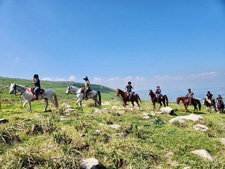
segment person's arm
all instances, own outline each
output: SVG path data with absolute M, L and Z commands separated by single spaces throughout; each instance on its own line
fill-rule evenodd
M 213 101 L 213 97 L 212 95 L 212 99 Z
M 127 85 L 125 88 L 125 91 L 127 91 Z
M 195 94 L 193 92 L 193 98 L 195 98 Z

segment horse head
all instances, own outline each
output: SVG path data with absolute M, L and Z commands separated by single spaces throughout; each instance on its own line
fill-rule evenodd
M 121 90 L 119 89 L 117 89 L 116 92 L 116 96 L 118 96 L 119 95 Z
M 72 86 L 68 86 L 67 89 L 66 94 L 68 95 L 70 93 L 71 87 Z
M 10 86 L 9 94 L 17 93 L 16 92 L 16 83 L 12 83 Z
M 148 95 L 152 95 L 150 94 L 153 93 L 152 89 L 150 89 L 149 88 Z
M 203 101 L 204 106 L 206 103 L 206 99 L 205 98 L 202 99 Z
M 177 106 L 180 102 L 180 98 L 178 97 L 177 96 L 176 100 Z

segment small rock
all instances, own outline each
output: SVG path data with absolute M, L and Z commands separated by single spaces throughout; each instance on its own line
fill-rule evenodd
M 65 116 L 60 116 L 60 121 L 62 121 L 66 120 Z
M 102 111 L 98 109 L 97 109 L 93 112 L 96 113 L 102 113 Z
M 191 169 L 191 167 L 185 167 L 182 169 Z
M 160 110 L 161 112 L 172 115 L 174 112 L 172 108 L 168 107 L 162 107 Z
M 208 130 L 208 127 L 205 126 L 200 124 L 196 124 L 198 125 L 193 126 L 194 129 L 198 131 L 199 130 L 204 132 Z
M 97 159 L 93 158 L 89 158 L 87 159 L 83 159 L 81 162 L 81 168 L 84 169 L 101 169 L 104 167 L 102 165 Z
M 95 130 L 96 133 L 102 133 L 103 130 Z
M 122 108 L 117 106 L 113 106 L 112 109 L 120 110 L 124 109 Z
M 126 132 L 122 132 L 120 133 L 116 133 L 115 136 L 124 137 L 128 135 Z
M 124 112 L 126 111 L 120 111 L 117 113 L 122 114 L 126 113 Z
M 109 112 L 111 110 L 109 108 L 105 108 L 104 107 L 103 112 Z
M 103 102 L 102 105 L 111 105 L 110 102 Z
M 150 116 L 155 116 L 156 114 L 152 111 L 151 110 Z
M 143 119 L 149 119 L 151 117 L 147 116 L 144 116 Z
M 214 159 L 212 157 L 206 150 L 203 149 L 199 150 L 192 151 L 189 153 L 195 154 L 203 158 L 207 159 L 211 161 Z
M 114 124 L 110 125 L 107 126 L 110 128 L 115 129 L 119 129 L 120 127 L 120 125 Z
M 147 113 L 143 113 L 144 116 L 151 116 Z
M 104 126 L 104 124 L 100 123 L 99 124 L 100 126 Z
M 221 143 L 224 144 L 225 144 L 225 138 L 221 138 Z
M 5 119 L 0 119 L 0 124 L 3 123 L 1 124 L 9 122 L 9 120 L 4 118 Z
M 68 113 L 65 114 L 66 116 L 70 116 L 70 114 Z
M 158 114 L 163 114 L 163 112 L 159 111 L 161 112 L 155 112 Z
M 34 117 L 39 118 L 37 117 L 41 117 L 38 115 L 34 115 Z
M 203 120 L 201 121 L 205 122 L 204 118 L 202 116 L 193 114 L 189 114 L 191 115 L 183 116 L 179 116 L 175 118 L 174 118 L 169 121 L 171 124 L 179 120 L 179 119 L 186 120 L 190 120 L 196 122 L 194 121 Z
M 50 160 L 56 160 L 60 157 L 51 157 Z
M 84 134 L 80 134 L 80 137 L 86 137 L 86 135 Z
M 71 108 L 71 106 L 65 103 L 63 103 L 62 106 L 64 108 Z
M 68 113 L 75 112 L 75 109 L 68 108 L 70 109 L 66 109 L 65 112 Z

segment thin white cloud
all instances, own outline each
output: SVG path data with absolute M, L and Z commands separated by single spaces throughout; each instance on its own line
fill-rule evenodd
M 169 76 L 167 75 L 163 76 L 158 75 L 154 76 L 155 79 L 162 80 L 182 80 L 185 78 L 182 76 Z
M 43 79 L 42 77 L 42 80 L 49 81 L 64 81 L 66 80 L 62 78 L 58 78 L 54 79 L 48 77 L 44 77 Z
M 102 79 L 98 77 L 94 77 L 93 81 L 95 82 L 102 81 Z
M 69 81 L 75 81 L 76 79 L 77 78 L 73 75 L 72 74 L 69 78 Z
M 58 78 L 53 81 L 65 81 L 65 79 L 63 78 Z
M 134 79 L 137 81 L 144 81 L 146 79 L 143 77 L 138 76 Z
M 49 81 L 53 81 L 53 79 L 48 77 L 44 77 L 43 79 L 42 77 L 42 80 Z
M 212 77 L 216 75 L 216 72 L 204 72 L 206 73 L 194 74 L 189 75 L 189 78 L 207 78 Z
M 110 78 L 106 80 L 108 81 L 114 81 L 121 80 L 121 78 L 119 77 L 113 77 L 115 78 Z

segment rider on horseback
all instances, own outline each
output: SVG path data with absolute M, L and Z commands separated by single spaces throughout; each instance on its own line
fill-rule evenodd
M 222 95 L 218 95 L 217 100 L 217 106 L 219 104 L 223 104 L 224 106 L 223 99 L 221 96 Z
M 188 98 L 188 102 L 190 106 L 192 103 L 193 98 L 195 98 L 195 96 L 193 92 L 192 93 L 191 89 L 188 89 L 188 93 L 184 96 Z
M 34 94 L 34 96 L 33 96 L 32 100 L 33 102 L 36 95 L 36 100 L 38 100 L 38 91 L 41 89 L 40 82 L 38 74 L 35 74 L 33 78 L 32 82 L 34 85 L 34 92 L 33 90 Z
M 160 98 L 162 95 L 161 96 L 161 91 L 160 86 L 157 86 L 156 92 L 155 93 L 157 100 L 158 103 L 160 103 Z
M 87 76 L 86 76 L 82 79 L 85 80 L 85 84 L 81 86 L 86 88 L 84 88 L 85 100 L 89 99 L 88 98 L 88 92 L 90 92 L 91 91 L 90 86 L 91 88 L 91 84 Z
M 211 106 L 214 101 L 213 96 L 210 92 L 211 91 L 208 91 L 206 97 L 207 102 L 208 101 Z
M 133 86 L 131 84 L 131 82 L 128 82 L 128 84 L 125 88 L 126 91 L 128 95 L 129 99 L 130 101 L 132 96 L 132 92 Z

